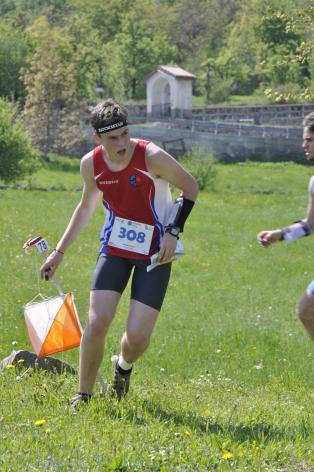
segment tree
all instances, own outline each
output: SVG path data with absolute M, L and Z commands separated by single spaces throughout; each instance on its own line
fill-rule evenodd
M 116 59 L 112 64 L 111 71 L 111 75 L 113 79 L 112 86 L 116 96 L 129 99 L 139 99 L 145 97 L 146 83 L 146 79 L 149 73 L 159 64 L 163 64 L 172 63 L 176 56 L 176 48 L 170 45 L 166 34 L 153 29 L 145 19 L 138 16 L 137 12 L 132 10 L 124 18 L 121 32 L 116 35 L 114 41 L 107 46 L 112 49 L 112 56 Z
M 173 4 L 167 25 L 167 29 L 171 43 L 177 47 L 177 51 L 176 62 L 182 67 L 192 72 L 196 75 L 198 80 L 193 85 L 193 91 L 195 95 L 204 95 L 207 103 L 213 99 L 210 96 L 214 90 L 221 81 L 221 77 L 217 76 L 215 66 L 215 61 L 224 42 L 229 29 L 230 22 L 234 21 L 241 4 L 241 0 L 200 0 L 196 2 L 192 0 L 177 0 Z
M 9 12 L 15 9 L 16 6 L 15 1 L 16 0 L 2 0 L 0 4 L 0 17 L 2 17 Z
M 284 1 L 280 0 L 248 0 L 243 5 L 237 19 L 233 23 L 226 40 L 226 46 L 220 49 L 216 64 L 220 74 L 225 79 L 232 79 L 233 93 L 244 94 L 249 94 L 259 87 L 275 86 L 291 83 L 297 83 L 302 86 L 306 82 L 308 73 L 305 68 L 294 62 L 287 60 L 290 56 L 294 56 L 303 39 L 303 32 L 292 27 L 292 20 L 295 8 L 295 2 L 291 0 Z
M 161 1 L 137 0 L 108 0 L 104 3 L 97 0 L 69 0 L 69 4 L 73 10 L 69 18 L 67 27 L 74 54 L 74 59 L 81 96 L 90 99 L 97 98 L 94 91 L 96 87 L 107 96 L 113 95 L 117 98 L 145 98 L 145 80 L 148 73 L 161 61 L 173 60 L 173 54 L 168 52 L 175 49 L 169 45 L 168 37 L 163 27 L 167 21 L 168 6 L 161 5 Z
M 169 33 L 170 41 L 177 47 L 178 55 L 178 61 L 182 64 L 195 64 L 195 59 L 198 64 L 206 59 L 203 54 L 205 50 L 212 58 L 221 46 L 227 26 L 234 18 L 239 6 L 239 0 L 200 0 L 196 2 L 193 0 L 178 0 L 173 4 L 172 15 L 170 16 Z M 201 56 L 200 60 L 197 59 Z
M 23 73 L 23 77 L 27 93 L 24 111 L 25 124 L 35 144 L 46 157 L 49 151 L 64 152 L 69 151 L 81 138 L 80 113 L 81 111 L 77 99 L 77 85 L 75 79 L 75 67 L 71 61 L 72 55 L 71 49 L 68 45 L 68 39 L 59 28 L 50 28 L 45 17 L 40 17 L 28 31 L 29 38 L 32 45 L 32 54 Z
M 35 20 L 41 16 L 46 16 L 51 24 L 58 25 L 60 26 L 69 12 L 69 9 L 67 5 L 68 0 L 4 0 L 8 4 L 5 10 L 4 9 L 6 19 L 13 25 L 25 28 L 32 24 Z
M 104 94 L 109 95 L 112 93 L 110 73 L 110 63 L 116 59 L 111 55 L 110 44 L 114 39 L 116 34 L 120 33 L 122 19 L 132 5 L 131 0 L 106 0 L 106 2 L 99 2 L 99 0 L 68 0 L 71 13 L 68 17 L 65 27 L 66 34 L 68 35 L 73 54 L 72 60 L 75 67 L 76 79 L 78 86 L 78 91 L 81 98 L 94 101 L 96 97 L 95 88 L 103 89 Z
M 265 90 L 265 93 L 271 101 L 278 103 L 293 102 L 305 102 L 314 100 L 314 37 L 313 33 L 314 15 L 314 6 L 309 5 L 305 9 L 301 2 L 300 5 L 296 5 L 290 17 L 286 28 L 288 32 L 296 35 L 299 39 L 297 43 L 296 48 L 285 55 L 281 62 L 282 62 L 285 68 L 289 67 L 289 71 L 294 70 L 298 73 L 287 85 L 277 84 L 277 86 L 270 87 Z
M 33 173 L 38 168 L 38 155 L 32 146 L 30 139 L 17 116 L 17 108 L 4 99 L 0 98 L 0 178 L 6 182 L 10 182 L 29 174 Z
M 312 100 L 314 93 L 314 36 L 313 32 L 314 16 L 314 5 L 310 5 L 306 8 L 296 7 L 291 23 L 290 27 L 295 29 L 302 37 L 303 40 L 298 44 L 295 55 L 289 58 L 292 61 L 297 61 L 301 67 L 305 67 L 308 74 L 308 84 L 312 89 Z
M 0 96 L 15 100 L 23 99 L 25 92 L 24 86 L 19 75 L 20 70 L 25 64 L 25 59 L 27 51 L 27 47 L 25 43 L 25 38 L 23 32 L 19 29 L 14 29 L 3 22 L 0 22 Z

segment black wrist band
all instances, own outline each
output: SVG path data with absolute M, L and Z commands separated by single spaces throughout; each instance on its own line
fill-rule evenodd
M 61 251 L 56 248 L 55 247 L 54 251 L 59 253 L 63 255 L 64 255 L 64 252 Z
M 180 228 L 180 232 L 183 232 L 185 223 L 195 203 L 195 202 L 184 197 L 183 198 L 183 203 L 180 211 L 174 223 L 174 226 L 178 226 Z

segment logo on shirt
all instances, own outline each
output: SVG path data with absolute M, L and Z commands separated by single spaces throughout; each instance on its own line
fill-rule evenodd
M 101 180 L 103 181 L 99 181 L 98 184 L 108 184 L 106 185 L 112 184 L 116 184 L 120 181 L 116 180 Z
M 136 174 L 131 174 L 129 178 L 130 183 L 133 187 L 137 187 L 139 185 L 141 181 L 140 177 Z

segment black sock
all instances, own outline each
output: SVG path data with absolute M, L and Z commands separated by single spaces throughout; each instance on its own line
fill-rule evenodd
M 130 372 L 131 374 L 132 368 L 128 370 L 125 370 L 120 367 L 118 363 L 118 361 L 116 365 L 116 370 L 122 375 L 128 375 Z

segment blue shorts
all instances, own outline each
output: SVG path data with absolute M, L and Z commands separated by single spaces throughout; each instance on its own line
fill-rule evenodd
M 98 258 L 92 282 L 91 290 L 112 290 L 122 294 L 127 285 L 133 269 L 131 289 L 131 298 L 160 311 L 166 293 L 171 271 L 171 263 L 163 264 L 148 272 L 146 271 L 146 267 L 150 264 L 150 260 L 136 259 L 131 259 L 108 255 L 101 253 Z

